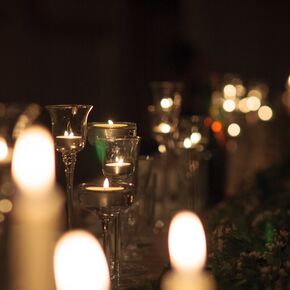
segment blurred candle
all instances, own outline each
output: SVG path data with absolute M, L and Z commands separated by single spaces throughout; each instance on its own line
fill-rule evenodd
M 62 200 L 55 188 L 55 160 L 53 140 L 49 132 L 45 129 L 39 126 L 35 126 L 28 129 L 23 132 L 16 141 L 12 162 L 12 175 L 20 193 L 15 197 L 15 204 L 13 214 L 13 218 L 11 242 L 11 267 L 12 275 L 11 279 L 12 283 L 12 289 L 47 290 L 54 289 L 53 268 L 53 251 L 59 224 L 58 219 L 62 204 Z
M 54 270 L 56 286 L 57 290 L 109 290 L 110 286 L 110 281 L 108 265 L 103 251 L 98 241 L 88 232 L 81 230 L 74 230 L 63 235 L 56 245 L 54 256 Z
M 173 219 L 170 225 L 168 241 L 169 251 L 171 264 L 173 268 L 173 271 L 167 274 L 162 281 L 162 290 L 213 290 L 215 287 L 213 279 L 207 274 L 203 270 L 206 260 L 206 240 L 203 227 L 197 215 L 188 211 L 183 211 L 176 215 Z

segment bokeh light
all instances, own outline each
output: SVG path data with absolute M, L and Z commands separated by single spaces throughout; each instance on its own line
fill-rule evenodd
M 247 98 L 244 98 L 240 100 L 238 104 L 238 106 L 239 110 L 243 113 L 248 113 L 250 110 L 247 105 Z
M 224 101 L 223 105 L 223 109 L 227 112 L 231 112 L 235 110 L 236 104 L 235 106 L 235 101 L 231 100 L 232 99 L 228 99 Z
M 237 91 L 234 85 L 229 84 L 225 86 L 223 90 L 224 94 L 224 98 L 228 99 L 232 99 L 236 97 L 236 95 Z
M 170 98 L 163 98 L 160 102 L 160 104 L 163 109 L 167 109 L 171 108 L 173 104 L 173 100 Z
M 0 161 L 5 160 L 8 155 L 8 146 L 6 141 L 5 138 L 1 137 L 0 138 Z
M 263 121 L 268 121 L 272 118 L 273 114 L 273 113 L 272 109 L 268 106 L 264 105 L 263 107 L 262 105 L 258 111 L 258 114 L 259 118 Z
M 166 151 L 166 146 L 162 144 L 161 143 L 158 147 L 158 151 L 161 153 L 165 153 Z
M 220 121 L 214 121 L 211 126 L 211 128 L 214 133 L 218 133 L 222 131 L 222 125 Z
M 248 107 L 250 111 L 256 111 L 260 108 L 261 104 L 261 100 L 256 96 L 251 96 L 249 97 L 248 97 L 246 102 L 247 106 Z
M 202 137 L 200 133 L 198 132 L 193 132 L 190 137 L 191 142 L 194 144 L 195 144 L 199 143 Z
M 240 126 L 236 123 L 233 123 L 229 125 L 227 131 L 230 136 L 235 137 L 239 135 L 241 131 L 241 130 Z
M 189 138 L 185 138 L 183 142 L 184 149 L 185 148 L 191 148 L 192 144 L 191 139 Z

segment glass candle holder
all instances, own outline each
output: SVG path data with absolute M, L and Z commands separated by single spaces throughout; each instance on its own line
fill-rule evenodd
M 87 122 L 88 114 L 94 106 L 88 105 L 78 105 L 52 105 L 46 106 L 51 118 L 52 129 L 56 150 L 62 154 L 62 159 L 65 165 L 66 185 L 66 191 L 67 197 L 66 201 L 67 223 L 68 228 L 72 228 L 72 211 L 73 189 L 73 178 L 77 153 L 83 149 L 85 145 L 87 132 Z
M 115 123 L 107 121 L 109 122 L 105 123 L 107 122 L 90 122 L 88 125 L 88 138 L 89 142 L 91 145 L 95 145 L 98 139 L 114 138 L 127 137 L 135 137 L 137 133 L 137 128 L 136 123 L 128 122 L 119 122 Z
M 99 147 L 103 149 L 102 168 L 103 174 L 107 177 L 112 180 L 116 180 L 124 182 L 131 182 L 134 180 L 132 178 L 135 171 L 140 145 L 141 138 L 138 136 L 134 137 L 111 138 L 107 139 L 99 139 L 100 145 Z

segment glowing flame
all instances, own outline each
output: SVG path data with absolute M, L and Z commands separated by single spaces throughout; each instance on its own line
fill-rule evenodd
M 68 131 L 65 131 L 64 134 L 64 136 L 69 137 L 74 137 L 74 133 L 72 132 L 68 133 Z
M 198 132 L 193 132 L 190 137 L 192 143 L 195 144 L 199 143 L 202 137 L 200 133 Z
M 170 98 L 163 98 L 160 102 L 160 104 L 163 109 L 167 109 L 171 108 L 173 104 L 173 100 Z
M 108 123 L 109 125 L 113 125 L 113 121 L 112 120 L 108 120 Z
M 6 141 L 5 138 L 1 137 L 0 138 L 0 161 L 5 160 L 8 155 L 8 146 Z
M 104 181 L 103 186 L 105 188 L 109 188 L 109 181 L 107 177 Z
M 120 157 L 116 157 L 116 159 L 115 159 L 117 163 L 122 164 L 124 163 L 124 159 L 122 157 L 118 158 Z
M 168 239 L 170 259 L 171 263 L 175 270 L 182 272 L 193 272 L 202 270 L 204 266 L 206 258 L 206 240 L 204 230 L 201 222 L 197 215 L 189 211 L 183 211 L 176 215 L 171 222 L 169 231 L 169 235 Z
M 20 135 L 16 142 L 12 162 L 12 176 L 23 194 L 29 195 L 35 197 L 44 195 L 49 193 L 55 181 L 55 157 L 53 140 L 50 133 L 45 129 L 39 126 L 35 126 L 27 129 Z
M 110 286 L 109 273 L 107 262 L 102 249 L 98 241 L 88 232 L 81 230 L 76 230 L 64 234 L 58 242 L 55 249 L 54 256 L 54 271 L 56 286 L 57 290 L 108 290 Z
M 240 126 L 238 124 L 234 123 L 233 123 L 231 124 L 230 124 L 227 130 L 229 135 L 233 137 L 235 137 L 239 135 L 241 130 Z

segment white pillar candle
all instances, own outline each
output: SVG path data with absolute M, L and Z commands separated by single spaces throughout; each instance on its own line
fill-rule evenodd
M 88 232 L 81 230 L 74 230 L 63 235 L 56 245 L 54 256 L 54 271 L 57 290 L 109 290 L 110 286 L 110 281 L 108 265 L 103 251 L 98 241 Z
M 57 235 L 57 231 L 60 223 L 59 219 L 62 203 L 62 199 L 55 189 L 55 157 L 53 140 L 49 132 L 45 129 L 41 127 L 35 126 L 24 131 L 17 140 L 13 154 L 12 165 L 12 175 L 19 189 L 19 193 L 16 196 L 13 217 L 11 240 L 11 251 L 10 255 L 12 289 L 17 290 L 27 289 L 32 290 L 49 290 L 54 289 L 53 268 L 53 250 Z
M 173 219 L 170 226 L 168 240 L 170 259 L 173 270 L 165 276 L 162 282 L 162 290 L 211 290 L 215 289 L 214 280 L 207 274 L 203 270 L 206 259 L 206 241 L 203 227 L 197 215 L 187 210 L 176 215 Z

